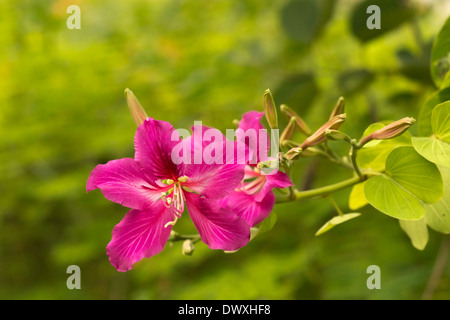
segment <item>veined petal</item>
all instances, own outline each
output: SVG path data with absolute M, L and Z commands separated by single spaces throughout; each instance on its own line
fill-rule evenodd
M 231 211 L 221 207 L 217 201 L 211 200 L 192 193 L 186 193 L 187 205 L 189 214 L 201 237 L 202 241 L 212 249 L 219 249 L 227 251 L 234 251 L 246 245 L 250 238 L 250 228 L 246 222 Z
M 257 158 L 255 159 L 252 158 L 252 164 L 267 160 L 267 155 L 269 151 L 270 147 L 270 136 L 261 123 L 261 120 L 264 115 L 264 112 L 250 111 L 243 115 L 238 127 L 238 129 L 236 133 L 237 141 L 245 143 L 249 148 L 251 152 L 251 156 Z M 265 134 L 265 139 L 260 135 Z M 261 144 L 264 140 L 265 145 Z
M 262 221 L 269 216 L 274 206 L 276 199 L 274 193 L 271 191 L 266 194 L 264 198 L 260 201 L 255 201 L 255 195 L 250 195 L 244 192 L 236 191 L 224 198 L 219 201 L 221 206 L 229 209 L 245 220 L 250 227 L 253 227 Z
M 153 174 L 155 180 L 162 179 L 175 179 L 180 176 L 184 175 L 184 164 L 175 164 L 172 160 L 172 151 L 177 144 L 183 142 L 177 141 L 172 141 L 172 134 L 175 130 L 171 124 L 165 121 L 155 120 L 152 118 L 148 118 L 137 129 L 134 141 L 135 145 L 135 159 L 140 165 Z
M 139 166 L 134 159 L 127 158 L 110 161 L 105 164 L 97 165 L 92 171 L 88 179 L 86 187 L 87 192 L 99 188 L 107 199 L 133 209 L 144 209 L 150 206 L 161 196 L 161 192 L 165 191 L 163 187 L 158 187 Z
M 185 186 L 191 189 L 195 192 L 208 198 L 215 199 L 223 198 L 232 192 L 242 180 L 244 176 L 244 165 L 222 165 L 212 164 L 208 165 L 188 165 L 186 168 L 186 175 L 189 177 L 187 182 L 183 184 Z
M 197 135 L 200 133 L 194 133 L 198 137 L 202 137 L 207 130 L 215 130 L 215 134 L 216 140 L 208 141 L 204 139 L 200 141 L 195 141 L 197 138 L 190 137 L 185 139 L 186 143 L 191 143 L 191 150 L 195 159 L 195 152 L 201 152 L 202 156 L 201 163 L 197 164 L 194 162 L 185 166 L 185 175 L 189 178 L 183 185 L 204 196 L 209 198 L 216 199 L 224 197 L 232 192 L 244 177 L 245 160 L 241 163 L 237 161 L 236 142 L 227 141 L 226 137 L 217 130 L 204 126 L 199 126 L 196 130 L 201 129 L 202 136 Z M 203 155 L 204 150 L 210 151 L 215 149 L 218 153 L 217 161 L 209 161 L 203 156 L 209 156 L 209 154 Z M 232 147 L 232 150 L 227 150 L 227 144 Z M 248 153 L 248 149 L 244 151 Z
M 271 175 L 267 175 L 265 176 L 266 180 L 262 188 L 255 198 L 255 201 L 262 201 L 269 192 L 274 188 L 285 188 L 291 186 L 293 186 L 293 184 L 289 177 L 286 173 L 279 171 L 275 174 Z
M 158 253 L 162 250 L 170 235 L 172 229 L 171 225 L 164 227 L 167 222 L 173 220 L 173 214 L 170 208 L 166 208 L 160 200 L 151 207 L 145 210 L 130 210 L 125 216 L 120 223 L 115 226 L 112 232 L 112 239 L 106 248 L 111 264 L 119 271 L 125 272 L 131 269 L 134 263 L 140 261 L 143 257 L 148 258 Z

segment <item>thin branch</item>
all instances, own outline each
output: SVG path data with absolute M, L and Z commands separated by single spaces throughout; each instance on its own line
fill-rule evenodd
M 424 293 L 423 291 L 422 300 L 431 300 L 433 297 L 437 287 L 438 287 L 441 278 L 444 272 L 446 264 L 448 260 L 448 256 L 450 249 L 450 235 L 445 235 L 442 240 L 442 242 L 435 261 L 432 272 L 428 281 Z

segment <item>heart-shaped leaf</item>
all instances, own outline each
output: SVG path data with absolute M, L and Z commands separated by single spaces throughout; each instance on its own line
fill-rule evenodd
M 364 189 L 367 200 L 370 204 L 380 211 L 395 218 L 403 220 L 419 220 L 424 216 L 425 212 L 424 203 L 433 203 L 439 201 L 443 194 L 443 185 L 440 173 L 436 166 L 421 156 L 411 147 L 400 147 L 393 150 L 388 156 L 386 160 L 385 173 L 381 175 L 373 176 L 366 182 Z
M 436 106 L 433 110 L 431 117 L 431 124 L 433 135 L 429 137 L 413 137 L 412 140 L 413 145 L 417 152 L 430 161 L 439 165 L 450 167 L 450 101 L 447 101 Z

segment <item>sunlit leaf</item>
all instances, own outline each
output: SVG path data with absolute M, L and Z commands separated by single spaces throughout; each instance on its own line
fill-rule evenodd
M 364 188 L 366 197 L 370 204 L 383 213 L 402 220 L 417 220 L 422 218 L 425 213 L 424 203 L 433 203 L 438 201 L 443 195 L 443 188 L 442 179 L 439 171 L 435 165 L 422 157 L 411 147 L 399 147 L 391 152 L 386 160 L 386 170 L 384 174 L 371 177 L 366 183 Z
M 383 171 L 385 168 L 386 160 L 391 151 L 399 147 L 404 146 L 411 146 L 411 136 L 409 132 L 405 132 L 399 136 L 392 139 L 384 140 L 377 140 L 375 146 L 362 148 L 358 151 L 358 155 L 356 160 L 359 167 L 375 171 Z M 379 123 L 371 125 L 367 128 L 363 135 L 364 136 L 384 126 L 384 124 Z M 367 144 L 370 146 L 370 143 Z
M 442 233 L 449 234 L 450 232 L 450 168 L 448 167 L 439 166 L 440 171 L 443 179 L 444 187 L 444 194 L 440 201 L 425 206 L 426 211 L 425 216 L 426 223 L 434 230 Z
M 417 152 L 431 162 L 444 166 L 450 167 L 450 101 L 437 105 L 433 110 L 431 118 L 431 124 L 433 135 L 429 137 L 413 137 L 412 140 L 413 145 Z
M 415 248 L 419 250 L 423 250 L 426 246 L 428 242 L 429 238 L 427 225 L 424 218 L 414 221 L 408 220 L 399 220 L 400 228 L 406 233 L 410 239 L 412 244 Z
M 360 213 L 346 213 L 348 214 L 344 214 L 337 216 L 334 217 L 325 223 L 315 234 L 317 236 L 322 234 L 326 232 L 335 227 L 335 226 L 357 217 L 361 215 Z
M 425 103 L 420 110 L 417 121 L 418 131 L 419 136 L 429 136 L 433 134 L 431 123 L 431 118 L 432 112 L 435 106 L 448 100 L 450 100 L 450 87 L 444 87 L 444 88 L 432 94 Z
M 363 207 L 368 204 L 367 200 L 365 196 L 364 189 L 365 181 L 364 183 L 360 183 L 355 185 L 352 189 L 349 196 L 349 208 L 352 210 L 356 210 Z

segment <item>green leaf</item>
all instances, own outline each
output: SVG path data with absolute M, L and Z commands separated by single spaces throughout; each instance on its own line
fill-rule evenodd
M 392 139 L 384 140 L 373 140 L 378 142 L 373 145 L 370 141 L 367 145 L 358 151 L 357 159 L 357 163 L 360 168 L 362 168 L 379 172 L 384 171 L 387 158 L 391 151 L 399 147 L 404 146 L 411 146 L 411 136 L 409 132 L 405 132 L 400 136 L 396 137 Z M 377 123 L 368 127 L 365 131 L 363 135 L 364 136 L 385 126 L 381 123 Z M 368 145 L 370 147 L 365 147 Z
M 382 123 L 373 123 L 367 127 L 363 134 L 363 138 L 364 137 L 372 133 L 377 130 L 381 129 L 386 126 Z M 374 140 L 370 141 L 363 146 L 363 148 L 368 148 L 373 147 L 379 144 L 382 140 Z
M 269 231 L 273 228 L 276 223 L 277 219 L 277 215 L 273 212 L 271 214 L 256 227 L 251 228 L 251 235 L 250 240 L 251 240 L 259 234 L 261 233 L 261 234 Z
M 259 227 L 259 231 L 260 233 L 264 233 L 269 231 L 273 228 L 276 223 L 277 219 L 277 215 L 275 213 L 271 213 L 266 219 L 262 221 Z
M 434 230 L 446 234 L 450 234 L 450 168 L 446 167 L 438 166 L 440 171 L 443 179 L 444 185 L 444 194 L 440 201 L 433 204 L 427 205 L 425 207 L 425 217 L 426 223 Z
M 406 2 L 401 0 L 366 0 L 355 6 L 350 17 L 350 25 L 352 34 L 358 38 L 362 42 L 366 42 L 376 38 L 400 26 L 405 22 L 414 17 L 415 11 L 413 7 Z M 367 8 L 371 5 L 376 5 L 380 8 L 381 22 L 381 29 L 371 29 L 367 28 L 367 19 L 372 15 L 367 12 Z
M 364 191 L 365 182 L 354 185 L 350 193 L 349 198 L 349 208 L 352 210 L 356 210 L 361 208 L 368 204 L 368 202 L 365 196 Z
M 399 220 L 400 228 L 406 233 L 410 239 L 412 244 L 415 248 L 419 250 L 423 250 L 428 242 L 429 238 L 427 225 L 424 218 L 414 221 Z
M 439 171 L 435 165 L 422 157 L 411 147 L 400 147 L 393 150 L 386 159 L 385 174 L 373 176 L 366 182 L 364 190 L 366 198 L 370 204 L 380 211 L 395 218 L 403 220 L 419 220 L 424 216 L 425 212 L 424 203 L 433 203 L 439 201 L 443 194 L 443 188 L 442 179 Z
M 320 32 L 331 17 L 335 2 L 334 0 L 290 0 L 283 8 L 281 12 L 281 24 L 286 35 L 292 39 L 303 44 L 310 44 Z
M 417 152 L 430 161 L 443 166 L 450 167 L 450 101 L 447 101 L 436 106 L 433 110 L 431 118 L 432 136 L 430 137 L 413 137 L 412 140 L 413 145 Z
M 418 134 L 421 136 L 429 136 L 433 134 L 431 124 L 431 117 L 433 110 L 435 106 L 446 101 L 450 100 L 450 87 L 445 87 L 438 91 L 432 94 L 425 103 L 420 110 L 417 121 Z
M 431 58 L 431 73 L 433 80 L 437 87 L 440 87 L 447 74 L 450 69 L 450 18 L 448 18 L 444 25 L 441 29 L 434 41 L 432 49 Z
M 349 213 L 337 216 L 336 216 L 331 219 L 324 224 L 316 233 L 315 236 L 317 236 L 322 234 L 328 231 L 333 228 L 337 225 L 357 217 L 361 215 L 360 213 Z

